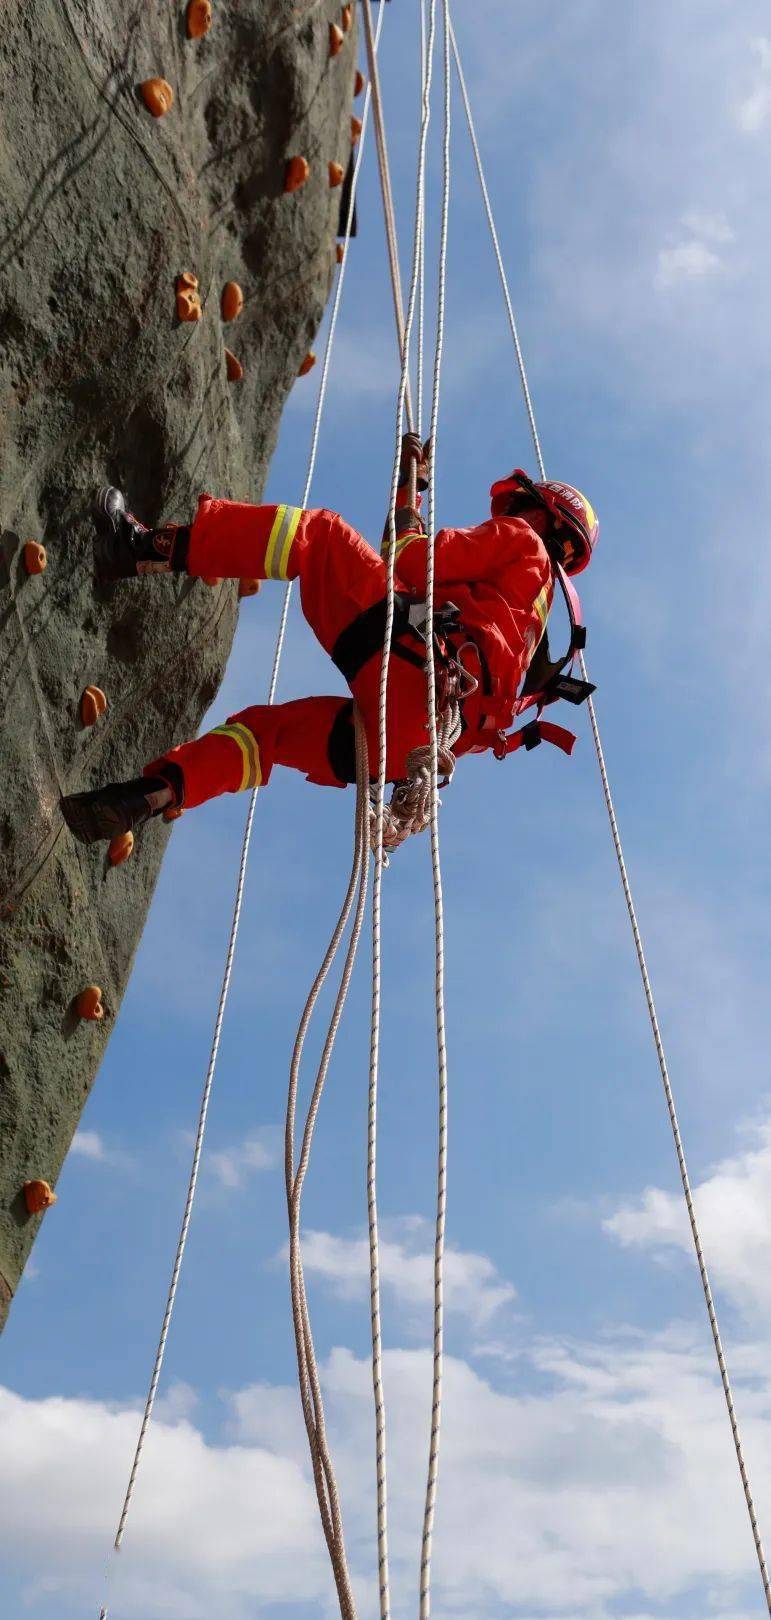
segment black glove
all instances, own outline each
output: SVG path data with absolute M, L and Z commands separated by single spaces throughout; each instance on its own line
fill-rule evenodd
M 402 439 L 402 443 L 399 476 L 399 489 L 408 482 L 411 462 L 417 463 L 417 489 L 422 492 L 428 487 L 429 467 L 431 448 L 430 440 L 423 445 L 417 433 L 406 433 Z
M 424 536 L 426 531 L 420 514 L 415 510 L 409 507 L 396 508 L 395 515 L 395 534 L 397 542 L 408 533 Z M 390 543 L 391 533 L 390 523 L 387 518 L 383 534 L 383 548 L 387 547 Z

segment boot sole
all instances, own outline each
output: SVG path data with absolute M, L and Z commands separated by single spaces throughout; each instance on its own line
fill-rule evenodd
M 97 536 L 95 555 L 98 576 L 103 581 L 113 583 L 123 579 L 137 577 L 135 564 L 128 568 L 120 556 L 121 545 L 115 530 L 115 525 L 107 510 L 107 499 L 115 486 L 103 486 L 97 492 L 93 503 L 92 514 Z

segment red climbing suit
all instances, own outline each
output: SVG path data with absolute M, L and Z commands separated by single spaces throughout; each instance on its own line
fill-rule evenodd
M 340 516 L 330 511 L 268 505 L 259 507 L 202 496 L 190 538 L 188 572 L 194 576 L 299 580 L 303 612 L 319 641 L 343 673 L 365 721 L 372 776 L 378 768 L 378 703 L 387 575 L 385 561 Z M 458 608 L 462 631 L 452 634 L 451 646 L 480 685 L 463 705 L 464 730 L 453 751 L 458 755 L 491 745 L 498 729 L 511 723 L 516 693 L 547 620 L 553 589 L 552 568 L 542 540 L 522 517 L 498 516 L 470 529 L 444 529 L 436 537 L 435 610 L 450 602 Z M 145 768 L 145 775 L 162 774 L 165 761 L 174 761 L 183 771 L 186 807 L 218 795 L 267 782 L 274 764 L 295 767 L 314 783 L 339 786 L 354 778 L 352 703 L 338 695 L 246 709 L 200 739 L 174 748 Z M 406 622 L 407 607 L 425 597 L 427 548 L 424 536 L 408 532 L 397 539 L 396 582 L 400 606 L 389 671 L 386 779 L 405 777 L 408 752 L 428 739 L 424 642 Z

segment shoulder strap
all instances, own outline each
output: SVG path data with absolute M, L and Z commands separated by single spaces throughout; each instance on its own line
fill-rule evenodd
M 569 645 L 563 656 L 556 660 L 551 660 L 548 639 L 548 631 L 545 630 L 529 666 L 517 704 L 517 712 L 521 713 L 533 705 L 542 706 L 562 698 L 574 704 L 581 704 L 595 689 L 594 684 L 575 678 L 571 672 L 576 653 L 586 645 L 586 630 L 583 624 L 579 595 L 560 564 L 555 559 L 553 566 L 555 577 L 560 587 L 567 609 L 570 627 Z

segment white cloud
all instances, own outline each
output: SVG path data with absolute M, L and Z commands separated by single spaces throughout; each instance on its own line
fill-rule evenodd
M 154 1423 L 146 1451 L 112 1599 L 116 1612 L 129 1617 L 178 1616 L 188 1620 L 206 1620 L 223 1602 L 231 1614 L 243 1616 L 242 1602 L 315 1601 L 324 1589 L 324 1573 L 312 1490 L 295 1462 L 256 1446 L 213 1446 L 187 1420 Z M 97 1608 L 106 1553 L 113 1536 L 137 1434 L 138 1413 L 83 1399 L 25 1400 L 8 1390 L 0 1390 L 0 1418 L 4 1437 L 0 1471 L 0 1532 L 6 1577 L 12 1569 L 56 1597 L 57 1613 Z
M 496 1388 L 464 1360 L 447 1357 L 434 1578 L 437 1613 L 503 1619 L 535 1612 L 555 1620 L 598 1620 L 618 1605 L 675 1619 L 698 1603 L 712 1613 L 745 1615 L 756 1596 L 751 1544 L 721 1399 L 707 1351 L 681 1331 L 657 1335 L 617 1334 L 592 1345 L 544 1339 L 516 1362 L 517 1389 Z M 316 1520 L 297 1391 L 267 1384 L 239 1391 L 230 1398 L 231 1428 L 228 1444 L 213 1444 L 183 1415 L 192 1397 L 184 1390 L 179 1413 L 154 1423 L 110 1600 L 121 1620 L 206 1620 L 224 1607 L 237 1620 L 278 1602 L 307 1617 L 330 1613 L 331 1581 Z M 0 1540 L 6 1576 L 16 1575 L 27 1603 L 44 1594 L 63 1620 L 94 1606 L 137 1432 L 138 1412 L 82 1399 L 27 1400 L 0 1390 Z M 384 1356 L 389 1432 L 391 1549 L 395 1620 L 413 1613 L 431 1397 L 431 1352 L 394 1350 Z M 370 1363 L 339 1348 L 322 1368 L 330 1437 L 342 1491 L 349 1555 L 363 1612 L 373 1602 L 373 1442 Z M 761 1520 L 771 1499 L 771 1390 L 762 1357 L 754 1357 L 751 1379 L 737 1391 Z
M 763 36 L 752 41 L 752 52 L 755 59 L 755 66 L 752 83 L 737 106 L 737 120 L 740 128 L 746 133 L 753 134 L 761 130 L 771 117 L 771 39 Z
M 656 282 L 661 287 L 669 287 L 679 282 L 700 279 L 722 268 L 722 262 L 718 254 L 702 240 L 693 238 L 688 241 L 659 251 L 657 261 Z
M 728 244 L 734 240 L 734 232 L 723 214 L 691 212 L 685 215 L 683 222 L 685 228 L 695 236 L 709 242 L 720 244 Z
M 70 1149 L 71 1153 L 92 1163 L 97 1163 L 114 1168 L 129 1168 L 133 1161 L 125 1151 L 107 1146 L 101 1134 L 96 1131 L 80 1128 L 75 1132 Z
M 210 1152 L 207 1159 L 208 1169 L 223 1188 L 230 1189 L 240 1189 L 252 1175 L 273 1168 L 277 1161 L 275 1147 L 271 1137 L 275 1134 L 271 1131 L 257 1133 L 230 1147 Z
M 390 1225 L 399 1235 L 388 1237 L 388 1227 L 380 1234 L 379 1257 L 381 1286 L 389 1290 L 411 1327 L 421 1324 L 426 1334 L 430 1333 L 433 1295 L 433 1232 L 427 1222 L 418 1217 L 408 1217 Z M 444 1290 L 445 1309 L 465 1318 L 477 1330 L 487 1325 L 493 1316 L 516 1299 L 514 1287 L 500 1276 L 490 1259 L 484 1255 L 450 1248 L 445 1249 Z M 369 1246 L 367 1237 L 347 1238 L 320 1231 L 309 1231 L 303 1235 L 303 1262 L 306 1275 L 314 1275 L 326 1282 L 341 1299 L 360 1299 L 366 1294 L 369 1276 Z
M 748 1148 L 724 1160 L 694 1188 L 694 1199 L 711 1278 L 747 1317 L 771 1318 L 771 1121 L 754 1128 L 754 1141 Z M 683 1196 L 650 1186 L 638 1201 L 621 1206 L 604 1224 L 605 1230 L 625 1247 L 692 1252 L 692 1241 Z
M 77 1129 L 71 1144 L 71 1151 L 75 1154 L 91 1160 L 102 1161 L 105 1157 L 105 1151 L 103 1141 L 98 1132 L 81 1129 Z

